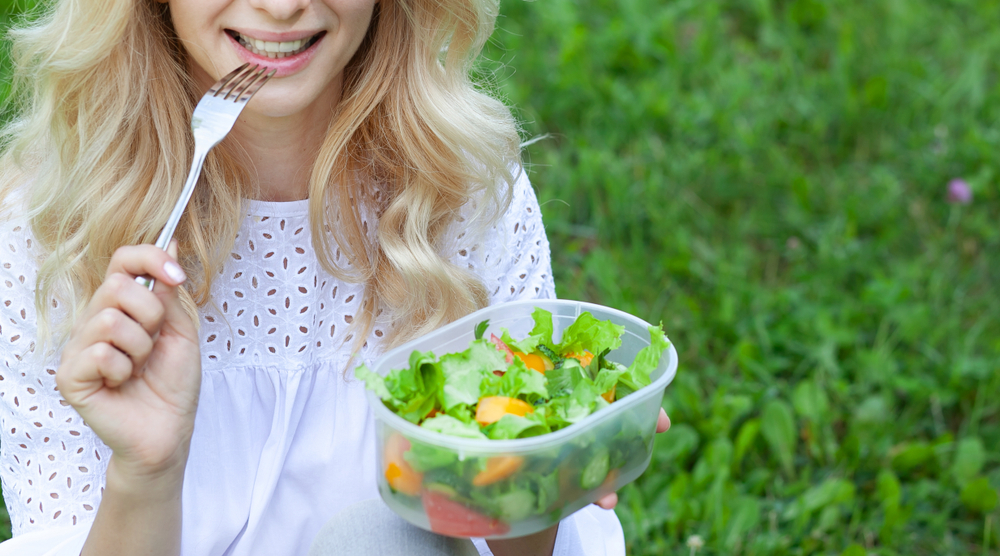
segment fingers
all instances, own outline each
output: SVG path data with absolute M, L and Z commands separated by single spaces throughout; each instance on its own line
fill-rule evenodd
M 663 408 L 661 408 L 658 418 L 656 430 L 657 433 L 662 433 L 668 431 L 671 425 L 671 421 Z
M 78 321 L 74 335 L 96 339 L 101 337 L 86 334 L 93 325 L 94 319 L 98 319 L 102 312 L 108 309 L 116 309 L 136 322 L 149 334 L 154 334 L 160 327 L 165 314 L 163 304 L 154 293 L 135 281 L 133 276 L 125 273 L 110 273 L 95 293 L 84 316 Z
M 617 493 L 611 493 L 606 495 L 594 503 L 603 509 L 608 510 L 612 510 L 616 505 L 618 501 Z
M 61 390 L 68 401 L 104 386 L 117 387 L 142 368 L 153 349 L 154 343 L 167 317 L 169 304 L 179 305 L 176 286 L 186 279 L 175 259 L 176 243 L 172 242 L 169 254 L 152 245 L 131 246 L 119 248 L 112 257 L 104 282 L 98 288 L 84 312 L 74 326 L 72 334 L 63 352 L 63 360 L 57 375 Z M 133 279 L 140 274 L 153 277 L 157 282 L 153 293 Z
M 153 341 L 149 329 L 135 320 L 118 308 L 107 307 L 88 321 L 76 340 L 76 345 L 83 346 L 89 346 L 100 343 L 104 343 L 116 348 L 130 359 L 134 367 L 141 368 L 153 347 Z M 154 312 L 162 317 L 163 311 L 161 307 L 155 311 L 146 311 L 146 313 Z M 158 326 L 156 323 L 149 326 Z
M 141 245 L 120 247 L 114 254 L 108 268 L 107 276 L 116 273 L 128 274 L 133 277 L 146 275 L 171 286 L 176 286 L 184 282 L 186 278 L 185 274 L 174 258 L 176 254 L 176 242 L 172 241 L 167 253 L 153 245 Z M 172 250 L 173 256 L 168 252 Z
M 82 325 L 88 325 L 89 321 L 106 308 L 111 307 L 119 309 L 140 324 L 148 333 L 153 334 L 160 328 L 164 315 L 163 303 L 157 299 L 159 295 L 164 301 L 176 296 L 176 285 L 182 283 L 186 278 L 182 269 L 177 264 L 172 255 L 152 245 L 141 245 L 118 248 L 112 258 L 105 279 L 92 298 L 85 313 L 78 322 L 77 328 Z M 152 276 L 157 283 L 152 293 L 146 287 L 135 282 L 135 277 L 141 275 Z M 167 248 L 176 254 L 176 241 Z
M 114 388 L 120 386 L 132 375 L 133 365 L 129 357 L 109 343 L 100 342 L 88 346 L 75 356 L 62 362 L 56 376 L 57 385 L 62 396 L 71 404 L 78 407 L 91 395 L 106 386 Z

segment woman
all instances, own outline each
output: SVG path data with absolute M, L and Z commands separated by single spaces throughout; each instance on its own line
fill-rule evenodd
M 492 30 L 497 8 L 492 0 L 60 0 L 35 24 L 13 33 L 22 116 L 7 129 L 2 171 L 0 395 L 3 404 L 2 477 L 16 538 L 0 546 L 0 554 L 82 554 L 286 555 L 361 551 L 365 541 L 387 554 L 421 543 L 424 550 L 471 551 L 471 543 L 449 543 L 399 523 L 385 510 L 362 501 L 376 498 L 372 423 L 359 383 L 344 376 L 351 366 L 489 303 L 554 295 L 548 248 L 535 195 L 519 170 L 518 134 L 508 110 L 468 82 L 469 66 Z M 195 101 L 217 79 L 244 62 L 266 63 L 278 72 L 246 107 L 229 138 L 213 151 L 168 254 L 151 245 L 178 194 L 189 163 L 191 114 Z M 624 553 L 620 526 L 612 512 L 591 506 L 544 533 L 509 541 L 473 541 L 480 554 Z M 158 283 L 150 293 L 132 280 L 137 275 L 151 275 Z M 402 531 L 397 549 L 384 531 Z

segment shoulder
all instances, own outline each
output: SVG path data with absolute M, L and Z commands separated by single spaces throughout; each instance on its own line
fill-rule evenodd
M 540 206 L 526 170 L 520 167 L 515 174 L 517 178 L 506 193 L 510 201 L 493 225 L 485 226 L 475 220 L 476 207 L 473 201 L 449 232 L 454 241 L 450 248 L 449 258 L 456 264 L 476 274 L 486 286 L 492 304 L 519 299 L 555 297 L 552 278 L 549 245 L 544 227 Z

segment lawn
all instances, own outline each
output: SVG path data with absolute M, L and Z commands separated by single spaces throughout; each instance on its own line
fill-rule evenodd
M 558 295 L 607 304 L 662 323 L 681 354 L 680 369 L 664 400 L 675 426 L 658 440 L 653 461 L 643 477 L 623 490 L 618 508 L 631 554 L 881 555 L 1000 554 L 1000 295 L 1000 163 L 1000 33 L 995 32 L 999 0 L 508 0 L 479 75 L 514 107 L 524 127 L 529 172 L 540 198 L 552 244 Z M 972 190 L 969 203 L 949 202 L 948 186 L 959 179 Z

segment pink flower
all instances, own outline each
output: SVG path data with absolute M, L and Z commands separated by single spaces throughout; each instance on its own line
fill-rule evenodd
M 947 199 L 949 203 L 956 204 L 969 204 L 972 200 L 972 190 L 968 183 L 961 179 L 957 178 L 952 180 L 948 184 L 948 188 Z

